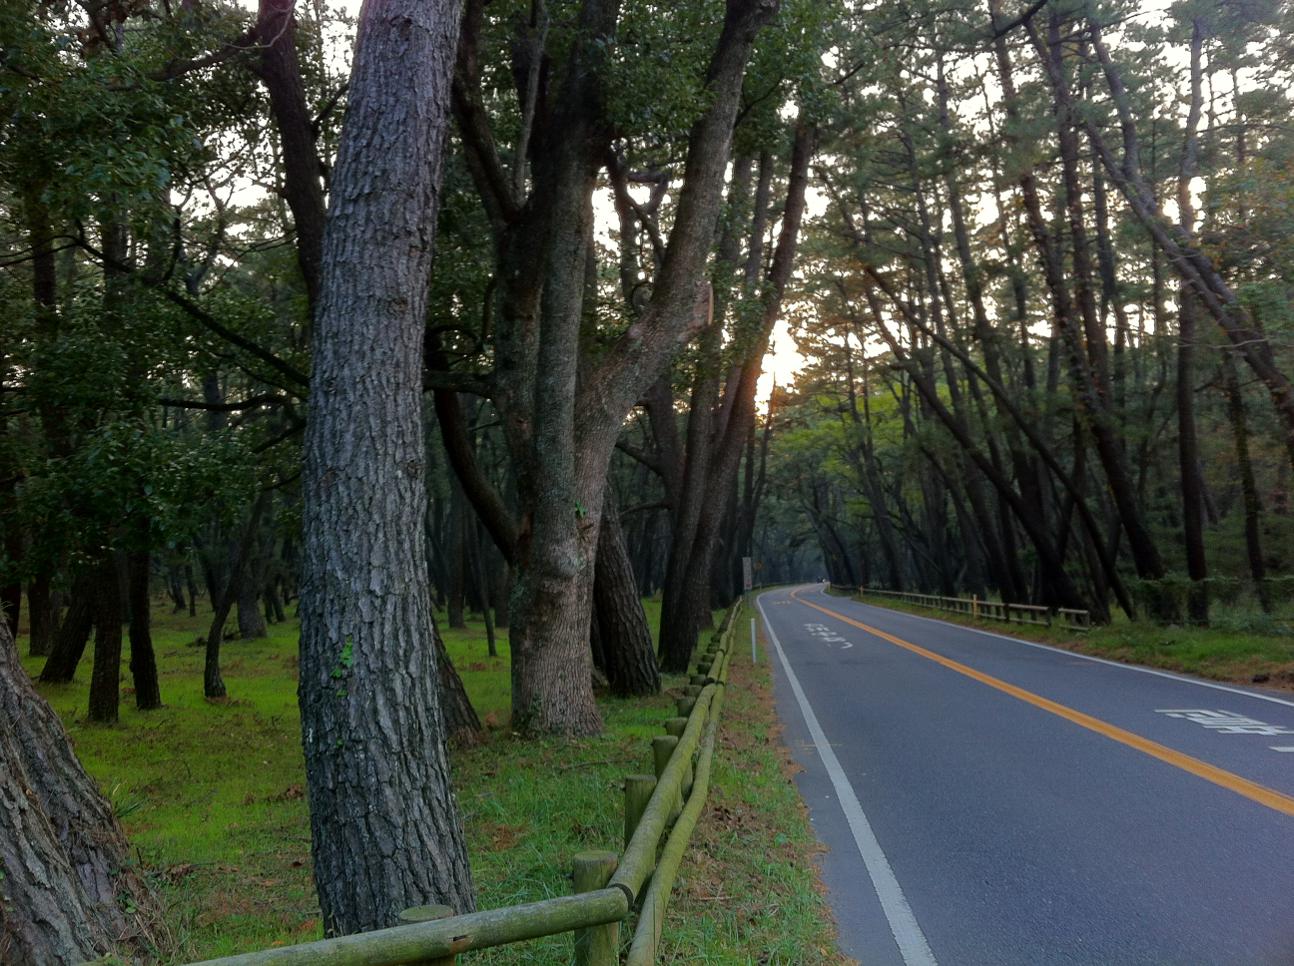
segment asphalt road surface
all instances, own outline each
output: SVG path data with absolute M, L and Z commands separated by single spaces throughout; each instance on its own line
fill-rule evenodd
M 844 951 L 867 966 L 887 964 L 1294 964 L 1294 695 L 1223 685 L 1096 659 L 827 595 L 819 585 L 766 592 L 759 598 L 788 742 L 804 771 L 797 779 L 826 852 L 822 864 Z

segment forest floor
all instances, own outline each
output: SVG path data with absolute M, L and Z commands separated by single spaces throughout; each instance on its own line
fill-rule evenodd
M 880 596 L 853 595 L 867 603 L 1056 646 L 1099 657 L 1160 668 L 1222 681 L 1294 690 L 1294 636 L 1279 632 L 1276 623 L 1263 619 L 1263 615 L 1217 608 L 1212 627 L 1175 626 L 1161 626 L 1148 621 L 1129 621 L 1118 614 L 1109 625 L 1095 627 L 1085 632 L 1064 628 L 1014 624 L 973 618 L 957 613 L 939 611 Z
M 202 636 L 209 616 L 168 615 L 159 606 L 153 631 L 165 708 L 145 713 L 135 710 L 124 666 L 121 722 L 109 727 L 85 721 L 91 652 L 71 685 L 39 687 L 66 723 L 80 758 L 108 795 L 167 909 L 168 944 L 158 961 L 176 963 L 313 940 L 322 934 L 310 870 L 310 839 L 297 708 L 297 623 L 273 625 L 264 640 L 226 642 L 222 665 L 230 699 L 220 704 L 202 698 Z M 791 777 L 789 757 L 778 741 L 768 664 L 753 666 L 739 648 L 722 720 L 721 743 L 708 804 L 680 872 L 664 931 L 662 963 L 838 964 L 833 927 L 814 872 L 814 836 Z M 598 696 L 607 727 L 602 737 L 577 741 L 522 741 L 509 730 L 509 680 L 506 631 L 500 636 L 498 658 L 488 656 L 482 623 L 451 631 L 442 621 L 446 644 L 488 733 L 482 745 L 452 752 L 456 791 L 464 819 L 480 908 L 491 908 L 568 893 L 570 856 L 588 848 L 621 850 L 623 775 L 651 770 L 650 737 L 660 733 L 685 679 L 666 677 L 664 695 L 641 701 Z M 570 936 L 560 936 L 462 957 L 466 963 L 555 963 L 570 959 Z M 659 605 L 647 602 L 649 620 L 658 621 Z M 30 673 L 37 674 L 42 660 L 24 659 Z

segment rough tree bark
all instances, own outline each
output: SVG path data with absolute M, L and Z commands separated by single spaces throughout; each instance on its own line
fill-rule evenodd
M 204 667 L 204 696 L 209 699 L 222 699 L 226 697 L 226 689 L 220 669 L 220 653 L 226 622 L 240 591 L 248 566 L 248 558 L 265 508 L 270 498 L 270 491 L 264 489 L 256 497 L 246 526 L 236 546 L 225 586 L 217 592 L 216 584 L 212 584 L 213 604 L 213 614 L 206 640 Z
M 118 719 L 120 688 L 120 665 L 122 646 L 122 613 L 119 575 L 115 555 L 106 550 L 94 569 L 94 619 L 95 641 L 93 664 L 89 695 L 88 718 L 101 723 L 115 723 Z
M 136 707 L 141 710 L 150 710 L 162 707 L 158 674 L 150 627 L 150 597 L 149 593 L 150 555 L 148 550 L 136 549 L 127 555 L 130 658 L 130 666 L 135 692 Z
M 650 631 L 639 594 L 614 498 L 609 495 L 603 510 L 595 568 L 594 605 L 603 653 L 603 665 L 611 692 L 623 696 L 657 695 L 662 687 Z
M 458 0 L 369 0 L 361 13 L 348 110 L 334 173 L 323 251 L 303 477 L 300 706 L 310 805 L 315 879 L 327 932 L 339 934 L 390 926 L 405 907 L 442 902 L 461 912 L 473 909 L 473 891 L 462 829 L 449 781 L 424 535 L 426 502 L 422 391 L 423 338 L 454 55 L 460 23 Z
M 293 10 L 296 0 L 260 0 L 255 31 L 262 55 L 252 68 L 265 86 L 278 135 L 284 168 L 283 195 L 291 211 L 295 230 L 298 263 L 306 289 L 309 306 L 313 308 L 318 302 L 320 262 L 325 215 L 324 194 L 320 178 L 322 167 L 315 145 L 316 135 L 307 103 L 295 44 L 296 24 Z
M 580 37 L 536 124 L 532 150 L 534 178 L 529 198 L 519 198 L 502 172 L 484 113 L 472 34 L 479 29 L 479 3 L 468 18 L 455 96 L 468 164 L 495 232 L 499 255 L 494 394 L 516 470 L 521 514 L 510 625 L 514 725 L 523 732 L 577 735 L 599 731 L 602 723 L 592 695 L 589 639 L 593 573 L 608 463 L 626 416 L 698 324 L 705 263 L 711 247 L 742 82 L 755 35 L 777 9 L 776 0 L 727 0 L 724 24 L 707 69 L 708 106 L 692 128 L 675 216 L 647 304 L 630 325 L 596 355 L 581 356 L 584 280 L 592 238 L 592 195 L 612 138 L 600 65 L 619 15 L 616 0 L 584 0 L 576 29 Z
M 53 645 L 40 675 L 41 682 L 66 683 L 72 680 L 85 650 L 94 619 L 93 581 L 89 570 L 82 570 L 74 578 L 69 598 L 68 610 L 54 637 Z
M 129 954 L 142 951 L 161 912 L 130 856 L 129 846 L 110 806 L 76 759 L 67 735 L 55 713 L 36 692 L 18 660 L 8 629 L 0 622 L 0 867 L 4 872 L 0 920 L 0 961 L 18 966 L 77 963 L 109 953 Z
M 51 589 L 51 577 L 48 571 L 42 570 L 29 581 L 27 593 L 29 608 L 29 655 L 34 656 L 48 656 L 52 650 L 57 621 Z
M 481 738 L 482 726 L 463 684 L 453 665 L 433 615 L 432 621 L 441 706 L 446 734 L 449 742 L 458 745 L 467 745 L 476 743 Z

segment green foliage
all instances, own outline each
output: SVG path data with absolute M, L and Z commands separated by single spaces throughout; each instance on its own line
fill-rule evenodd
M 205 625 L 203 617 L 161 616 L 154 633 L 167 707 L 143 713 L 123 704 L 121 723 L 107 728 L 81 719 L 87 681 L 40 689 L 66 722 L 88 771 L 105 787 L 167 907 L 174 946 L 159 952 L 161 962 L 182 962 L 319 938 L 321 931 L 309 870 L 309 830 L 296 699 L 296 621 L 274 626 L 266 639 L 228 644 L 224 673 L 233 700 L 219 704 L 202 698 L 202 650 L 189 645 Z M 619 848 L 622 831 L 621 776 L 650 767 L 650 739 L 674 711 L 671 693 L 647 700 L 603 699 L 606 734 L 578 742 L 520 741 L 508 729 L 508 650 L 504 640 L 499 658 L 488 657 L 482 626 L 474 621 L 466 631 L 445 630 L 446 646 L 490 735 L 484 746 L 453 752 L 455 783 L 466 826 L 481 909 L 569 893 L 569 857 L 588 848 Z M 740 759 L 721 749 L 712 795 L 729 810 L 768 812 L 735 828 L 702 819 L 702 848 L 714 854 L 703 863 L 685 862 L 680 893 L 666 929 L 666 942 L 701 961 L 725 961 L 761 948 L 780 963 L 800 938 L 821 948 L 830 942 L 826 914 L 812 883 L 811 832 L 770 740 L 774 730 L 765 663 L 759 710 L 750 695 L 730 694 L 729 711 L 752 731 L 739 742 Z M 722 929 L 709 929 L 718 910 L 689 896 L 690 885 L 717 861 L 739 862 L 746 887 Z M 555 962 L 569 955 L 569 935 L 475 954 L 476 961 L 501 964 Z M 744 909 L 764 909 L 785 904 L 787 916 L 746 918 Z M 651 619 L 659 620 L 659 603 L 646 602 Z

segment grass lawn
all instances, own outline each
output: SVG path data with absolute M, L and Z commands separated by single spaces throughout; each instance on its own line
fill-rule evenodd
M 132 842 L 165 901 L 170 936 L 160 961 L 182 962 L 319 938 L 322 932 L 310 873 L 309 834 L 296 699 L 297 629 L 295 621 L 271 627 L 266 640 L 227 643 L 222 654 L 229 701 L 211 704 L 201 696 L 203 648 L 195 645 L 209 616 L 168 615 L 159 604 L 154 631 L 165 708 L 147 713 L 134 710 L 123 665 L 122 721 L 111 727 L 84 720 L 92 655 L 87 653 L 74 683 L 39 687 L 68 727 L 82 761 L 113 802 Z M 650 770 L 650 737 L 661 733 L 683 679 L 666 678 L 666 694 L 646 701 L 599 697 L 607 727 L 602 737 L 577 741 L 521 741 L 510 733 L 507 634 L 499 641 L 500 657 L 489 658 L 482 624 L 471 622 L 466 630 L 445 630 L 447 646 L 490 736 L 481 746 L 453 752 L 454 779 L 468 838 L 480 909 L 568 893 L 570 856 L 589 848 L 622 850 L 622 776 Z M 724 714 L 719 756 L 708 804 L 680 874 L 664 933 L 664 963 L 836 963 L 834 932 L 813 871 L 813 836 L 778 742 L 767 663 L 753 667 L 739 648 Z M 463 956 L 463 962 L 549 964 L 569 961 L 569 935 Z M 647 602 L 649 618 L 656 623 L 660 605 Z M 23 662 L 35 675 L 40 659 Z
M 1252 621 L 1221 611 L 1213 627 L 1162 626 L 1146 621 L 1129 621 L 1117 612 L 1112 623 L 1086 632 L 974 619 L 965 615 L 934 610 L 885 597 L 861 595 L 857 598 L 875 605 L 1027 639 L 1109 659 L 1167 669 L 1223 681 L 1294 689 L 1294 636 L 1284 633 L 1255 631 L 1245 627 Z

